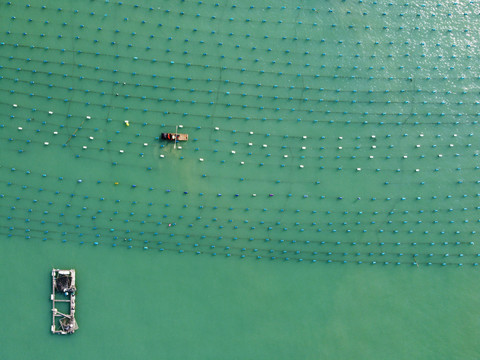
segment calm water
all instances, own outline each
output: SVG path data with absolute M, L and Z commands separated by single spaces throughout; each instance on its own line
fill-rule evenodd
M 79 248 L 75 245 L 35 245 L 22 242 L 2 242 L 2 268 L 5 269 L 2 318 L 8 326 L 2 327 L 2 357 L 8 359 L 31 358 L 60 358 L 59 350 L 68 351 L 73 359 L 97 358 L 131 358 L 151 356 L 158 358 L 335 358 L 339 356 L 345 358 L 475 358 L 477 350 L 478 320 L 474 315 L 479 303 L 475 295 L 479 290 L 470 269 L 396 268 L 333 265 L 320 267 L 295 263 L 278 263 L 219 258 L 214 261 L 210 258 L 187 255 L 162 255 L 104 248 Z M 52 266 L 72 266 L 76 267 L 78 274 L 77 319 L 81 328 L 72 337 L 52 336 L 49 332 L 50 313 L 48 269 Z
M 62 3 L 13 1 L 1 3 L 0 99 L 0 267 L 2 271 L 0 359 L 94 358 L 121 359 L 148 357 L 171 359 L 477 359 L 479 322 L 475 314 L 479 304 L 477 227 L 478 221 L 478 62 L 477 3 L 393 4 L 372 2 L 231 3 L 162 1 L 157 4 L 117 2 Z M 49 275 L 52 267 L 76 268 L 78 281 L 77 312 L 80 329 L 72 336 L 50 335 Z M 162 132 L 175 132 L 176 126 L 190 138 L 177 149 L 158 138 Z

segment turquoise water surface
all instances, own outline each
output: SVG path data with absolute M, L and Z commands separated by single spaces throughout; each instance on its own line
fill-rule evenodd
M 386 3 L 374 1 L 230 2 L 165 0 L 154 4 L 146 2 L 3 2 L 0 6 L 0 237 L 0 267 L 2 271 L 0 359 L 92 358 L 225 359 L 472 359 L 478 358 L 478 250 L 477 237 L 479 185 L 478 142 L 478 4 L 474 2 L 442 3 Z M 78 331 L 70 336 L 50 335 L 50 268 L 76 268 L 78 285 L 77 310 Z M 170 143 L 159 139 L 162 132 L 188 133 L 188 142 Z

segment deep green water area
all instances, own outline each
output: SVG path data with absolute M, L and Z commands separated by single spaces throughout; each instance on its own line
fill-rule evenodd
M 0 14 L 0 359 L 478 359 L 480 351 L 478 225 L 480 221 L 479 135 L 479 4 L 474 1 L 443 2 L 319 1 L 106 1 L 1 1 Z M 77 333 L 67 336 L 51 335 L 50 275 L 52 267 L 77 270 Z M 175 143 L 160 139 L 163 132 L 188 134 L 189 141 Z

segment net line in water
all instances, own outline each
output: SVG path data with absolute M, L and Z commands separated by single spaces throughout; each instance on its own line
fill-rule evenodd
M 302 76 L 316 80 L 348 80 L 355 83 L 359 80 L 388 80 L 388 85 L 397 84 L 399 79 L 401 84 L 408 85 L 407 88 L 398 88 L 403 93 L 421 92 L 421 89 L 411 89 L 413 80 L 429 83 L 433 80 L 468 80 L 478 82 L 479 77 L 475 76 L 459 74 L 458 77 L 452 79 L 442 75 L 435 77 L 424 75 L 418 77 L 411 74 L 399 77 L 389 76 L 340 75 L 342 66 L 332 67 L 333 72 L 323 74 L 311 72 L 303 73 Z M 114 73 L 136 78 L 144 78 L 150 80 L 171 80 L 206 81 L 210 83 L 229 83 L 255 87 L 273 87 L 278 82 L 266 83 L 250 82 L 209 78 L 174 77 L 165 75 L 142 72 L 132 72 L 114 69 Z M 276 71 L 262 69 L 258 70 L 231 68 L 222 67 L 217 65 L 204 65 L 181 62 L 171 62 L 166 60 L 148 59 L 137 59 L 135 61 L 159 64 L 176 67 L 199 67 L 203 69 L 215 69 L 227 72 L 231 71 L 252 72 L 256 74 L 264 74 L 299 77 L 298 72 L 294 73 L 284 72 L 280 74 Z M 0 57 L 12 62 L 12 60 L 22 61 L 28 64 L 48 64 L 56 65 L 54 69 L 59 66 L 66 67 L 74 65 L 80 68 L 95 70 L 96 74 L 108 75 L 112 72 L 112 68 L 103 68 L 78 62 L 74 63 L 66 61 L 49 61 L 38 59 L 0 55 Z M 390 91 L 367 89 L 369 90 L 357 89 L 352 90 L 340 89 L 332 89 L 316 86 L 307 86 L 305 90 L 315 90 L 325 92 L 341 92 L 366 93 L 370 94 L 378 93 L 386 94 Z M 19 71 L 26 71 L 34 73 L 53 75 L 65 77 L 70 76 L 65 73 L 35 69 L 16 68 L 5 66 L 1 68 Z M 66 49 L 48 47 L 48 49 L 21 44 L 4 43 L 0 45 L 31 50 L 37 49 L 43 51 L 49 50 L 58 51 L 61 55 Z M 96 58 L 103 56 L 115 59 L 133 60 L 130 56 L 113 55 L 83 51 L 75 51 L 86 56 L 92 55 Z M 321 64 L 318 69 L 307 66 L 308 70 L 321 70 L 325 72 L 331 69 Z M 162 85 L 152 84 L 141 84 L 148 87 L 162 88 Z M 82 79 L 99 81 L 99 77 L 88 77 L 82 76 Z M 110 80 L 101 80 L 108 83 L 123 84 Z M 129 81 L 126 85 L 140 86 Z M 449 95 L 460 93 L 444 92 Z M 461 93 L 466 94 L 476 88 Z M 300 69 L 305 70 L 305 64 Z M 277 87 L 282 88 L 281 82 Z M 253 61 L 258 63 L 258 58 Z M 219 56 L 224 59 L 224 55 Z M 360 71 L 362 69 L 354 68 Z M 284 88 L 293 88 L 284 86 Z M 436 71 L 440 71 L 437 67 Z

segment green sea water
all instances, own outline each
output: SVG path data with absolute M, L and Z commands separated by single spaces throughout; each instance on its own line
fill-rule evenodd
M 478 4 L 474 2 L 442 3 L 392 3 L 371 1 L 231 2 L 165 0 L 157 3 L 100 1 L 80 2 L 2 2 L 0 6 L 0 285 L 0 359 L 135 359 L 478 359 L 478 283 L 478 140 Z M 51 335 L 50 271 L 53 267 L 77 269 L 77 333 L 67 336 Z M 159 139 L 161 132 L 187 132 L 190 141 L 175 145 Z
M 101 358 L 109 359 L 149 357 L 162 359 L 177 358 L 202 359 L 313 358 L 474 359 L 478 351 L 478 320 L 474 315 L 479 305 L 477 297 L 478 286 L 467 269 L 400 268 L 348 267 L 339 264 L 321 268 L 314 265 L 246 261 L 177 255 L 169 256 L 122 251 L 112 253 L 111 249 L 79 249 L 74 245 L 48 245 L 36 246 L 21 241 L 2 244 L 2 267 L 6 270 L 3 278 L 2 319 L 7 326 L 1 327 L 2 359 L 61 358 L 67 354 L 72 359 Z M 73 336 L 54 336 L 50 334 L 49 268 L 53 266 L 72 266 L 76 268 L 78 277 L 77 318 L 80 328 Z

